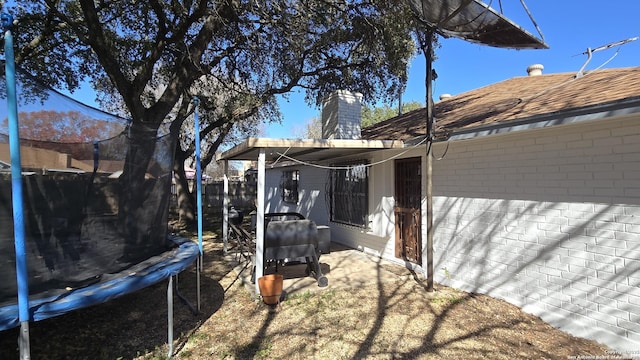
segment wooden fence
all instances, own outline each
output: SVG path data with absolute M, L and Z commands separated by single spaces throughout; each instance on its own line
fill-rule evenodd
M 256 192 L 257 186 L 255 183 L 242 181 L 229 181 L 229 195 L 230 205 L 247 213 L 255 209 Z M 203 206 L 205 211 L 209 213 L 222 213 L 222 209 L 224 196 L 224 190 L 222 180 L 217 182 L 210 183 L 203 185 Z M 176 197 L 175 190 L 172 188 L 172 206 L 176 205 Z

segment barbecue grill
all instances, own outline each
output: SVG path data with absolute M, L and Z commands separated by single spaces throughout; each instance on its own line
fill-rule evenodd
M 322 273 L 319 261 L 321 247 L 328 252 L 329 244 L 323 244 L 319 246 L 318 228 L 313 220 L 305 219 L 302 215 L 295 213 L 272 213 L 265 215 L 265 220 L 269 219 L 266 225 L 264 251 L 264 257 L 265 263 L 271 260 L 280 261 L 295 259 L 306 259 L 307 273 L 314 273 L 319 286 L 323 287 L 328 285 L 328 280 Z M 271 220 L 275 218 L 293 218 L 293 220 Z M 324 243 L 328 242 L 328 236 L 320 236 Z

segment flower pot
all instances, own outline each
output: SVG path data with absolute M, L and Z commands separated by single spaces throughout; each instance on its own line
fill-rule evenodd
M 283 276 L 279 274 L 269 274 L 271 275 L 266 275 L 259 278 L 258 282 L 260 293 L 264 302 L 269 305 L 273 305 L 278 303 L 282 293 L 283 285 Z

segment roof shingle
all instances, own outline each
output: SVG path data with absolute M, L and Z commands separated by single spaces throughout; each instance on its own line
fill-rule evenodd
M 445 99 L 435 104 L 434 110 L 436 135 L 464 129 L 546 115 L 629 99 L 640 99 L 640 67 L 601 70 L 589 72 L 577 79 L 574 73 L 564 73 L 535 76 L 516 77 Z M 384 121 L 363 129 L 361 138 L 372 140 L 388 139 L 393 140 L 405 140 L 425 135 L 426 107 Z

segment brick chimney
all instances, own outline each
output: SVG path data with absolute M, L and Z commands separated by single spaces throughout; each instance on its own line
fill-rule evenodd
M 327 139 L 361 139 L 361 112 L 362 94 L 345 90 L 337 90 L 325 97 L 322 101 L 322 110 L 321 114 L 322 126 L 322 138 Z

